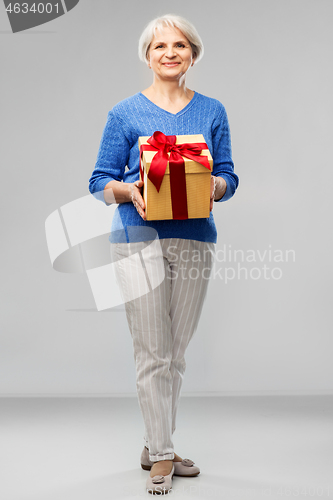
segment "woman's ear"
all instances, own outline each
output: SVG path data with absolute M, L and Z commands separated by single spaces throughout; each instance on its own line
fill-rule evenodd
M 150 61 L 149 50 L 150 52 L 150 44 L 147 48 L 146 55 L 146 59 L 148 67 L 151 68 Z

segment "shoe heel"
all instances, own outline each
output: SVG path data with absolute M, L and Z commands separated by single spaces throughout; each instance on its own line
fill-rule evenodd
M 144 470 L 149 471 L 151 470 L 151 466 L 147 465 L 141 464 L 141 468 Z

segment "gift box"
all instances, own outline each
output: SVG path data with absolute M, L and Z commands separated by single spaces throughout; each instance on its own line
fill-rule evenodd
M 143 196 L 146 206 L 146 220 L 186 219 L 191 218 L 208 218 L 210 214 L 210 196 L 211 174 L 213 166 L 213 161 L 203 135 L 190 135 L 166 136 L 161 132 L 157 131 L 151 136 L 139 136 L 140 160 L 140 180 L 144 181 Z

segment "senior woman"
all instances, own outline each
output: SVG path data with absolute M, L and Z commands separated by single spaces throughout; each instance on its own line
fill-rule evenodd
M 96 163 L 89 185 L 90 192 L 107 204 L 118 202 L 111 229 L 111 253 L 117 264 L 119 284 L 124 295 L 127 319 L 133 342 L 137 379 L 138 398 L 145 426 L 144 447 L 141 456 L 141 467 L 150 471 L 146 486 L 149 493 L 166 493 L 171 489 L 173 475 L 196 476 L 200 471 L 191 459 L 183 459 L 175 453 L 173 441 L 179 397 L 185 369 L 185 351 L 198 323 L 211 271 L 217 234 L 212 211 L 213 201 L 226 201 L 233 196 L 239 181 L 233 167 L 228 120 L 224 106 L 218 101 L 186 88 L 186 73 L 203 55 L 202 41 L 193 25 L 179 16 L 167 15 L 150 21 L 139 39 L 139 56 L 153 72 L 153 81 L 150 87 L 120 102 L 109 112 Z M 143 182 L 139 180 L 139 155 L 138 136 L 152 136 L 155 131 L 161 131 L 166 135 L 203 134 L 214 161 L 211 180 L 211 212 L 209 218 L 177 220 L 146 221 L 145 204 L 142 196 Z M 161 252 L 155 254 L 158 264 L 154 261 L 154 252 L 146 253 L 144 266 L 149 275 L 164 273 L 158 285 L 139 293 L 142 271 L 142 258 L 129 261 L 126 257 L 142 252 L 153 239 L 150 231 L 156 231 Z M 130 234 L 135 227 L 135 236 L 131 239 Z

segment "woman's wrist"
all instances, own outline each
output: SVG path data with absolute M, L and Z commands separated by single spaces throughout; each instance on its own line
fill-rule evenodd
M 106 204 L 119 203 L 125 203 L 132 202 L 141 217 L 146 221 L 145 208 L 145 203 L 142 196 L 143 181 L 136 181 L 133 183 L 118 182 L 120 181 L 113 180 L 106 184 L 104 188 L 104 197 Z
M 114 203 L 125 203 L 131 201 L 131 184 L 117 181 L 113 180 L 106 184 L 104 188 L 104 197 L 105 201 L 109 204 Z

